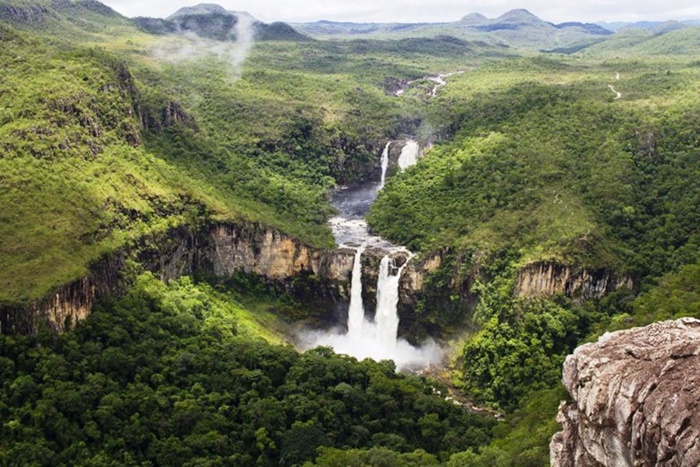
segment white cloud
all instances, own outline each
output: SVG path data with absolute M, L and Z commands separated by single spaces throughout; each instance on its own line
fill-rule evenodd
M 300 22 L 325 19 L 339 21 L 370 22 L 427 22 L 454 21 L 470 13 L 478 12 L 494 18 L 514 8 L 525 8 L 544 20 L 557 23 L 568 21 L 624 21 L 684 19 L 700 19 L 700 7 L 695 0 L 670 0 L 662 3 L 657 0 L 589 0 L 585 1 L 523 0 L 435 0 L 431 2 L 426 0 L 355 0 L 351 2 L 335 0 L 219 0 L 219 4 L 228 9 L 248 12 L 265 22 L 279 21 Z M 154 0 L 146 2 L 142 0 L 107 0 L 103 2 L 128 17 L 139 16 L 167 17 L 181 7 L 195 5 L 197 1 L 175 0 Z

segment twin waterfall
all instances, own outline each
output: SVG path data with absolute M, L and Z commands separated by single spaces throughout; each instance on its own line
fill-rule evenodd
M 377 339 L 386 346 L 394 347 L 396 343 L 399 321 L 397 310 L 397 306 L 399 298 L 399 283 L 402 270 L 405 265 L 399 268 L 396 267 L 395 259 L 386 256 L 381 260 L 379 272 L 379 277 L 377 289 L 377 306 L 375 318 L 376 325 Z
M 397 310 L 399 295 L 399 283 L 402 271 L 407 263 L 398 268 L 394 259 L 387 255 L 382 258 L 379 270 L 379 277 L 377 285 L 377 305 L 374 324 L 365 320 L 364 307 L 362 301 L 362 279 L 361 256 L 365 247 L 359 247 L 356 254 L 352 273 L 351 296 L 347 322 L 348 328 L 347 339 L 352 342 L 362 342 L 367 343 L 368 338 L 372 340 L 370 347 L 374 353 L 367 356 L 373 357 L 376 355 L 382 358 L 394 358 L 397 342 L 397 336 L 399 320 Z
M 361 336 L 363 331 L 364 315 L 364 308 L 362 300 L 362 287 L 361 264 L 361 255 L 365 248 L 361 246 L 357 251 L 354 259 L 354 263 L 352 273 L 351 294 L 347 325 L 348 329 L 348 336 L 357 338 Z
M 433 341 L 419 349 L 398 338 L 399 318 L 397 308 L 399 300 L 399 286 L 401 275 L 412 255 L 405 248 L 396 246 L 379 237 L 370 235 L 364 216 L 386 182 L 387 171 L 390 164 L 389 150 L 392 143 L 388 142 L 381 155 L 382 174 L 380 182 L 371 182 L 365 185 L 341 190 L 334 195 L 333 203 L 341 213 L 330 221 L 337 244 L 342 247 L 356 249 L 351 280 L 350 301 L 347 320 L 347 329 L 315 334 L 310 340 L 310 346 L 326 345 L 331 347 L 338 353 L 351 355 L 359 359 L 370 358 L 377 360 L 392 359 L 399 369 L 417 369 L 438 361 L 441 357 L 441 351 Z M 365 308 L 363 303 L 362 266 L 363 255 L 368 253 L 368 248 L 372 248 L 372 254 L 383 253 L 379 268 L 377 286 L 376 309 L 373 321 L 365 316 Z M 421 150 L 417 142 L 409 140 L 404 144 L 397 164 L 402 171 L 417 162 Z M 407 258 L 401 266 L 397 266 L 396 257 Z

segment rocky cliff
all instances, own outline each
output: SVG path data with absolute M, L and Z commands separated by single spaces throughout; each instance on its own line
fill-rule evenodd
M 164 280 L 174 279 L 197 271 L 222 278 L 242 273 L 260 277 L 272 286 L 291 293 L 312 295 L 311 299 L 341 300 L 349 298 L 349 285 L 355 251 L 350 249 L 323 250 L 310 247 L 289 236 L 272 229 L 253 223 L 211 225 L 198 233 L 186 228 L 177 228 L 158 238 L 143 239 L 140 243 L 114 253 L 93 265 L 85 276 L 58 288 L 45 298 L 29 304 L 0 306 L 0 333 L 36 333 L 43 322 L 58 333 L 69 329 L 88 315 L 98 297 L 119 293 L 122 287 L 120 277 L 127 258 L 132 258 Z
M 570 403 L 562 403 L 557 420 L 563 425 L 564 430 L 554 436 L 550 446 L 552 466 L 700 466 L 700 320 L 686 318 L 675 321 L 667 321 L 640 328 L 606 334 L 595 343 L 583 345 L 567 358 L 564 367 L 563 382 L 572 399 Z
M 606 269 L 595 270 L 583 269 L 552 262 L 536 262 L 527 265 L 520 270 L 516 283 L 515 295 L 529 297 L 548 296 L 562 294 L 579 301 L 600 298 L 613 291 L 625 287 L 632 288 L 632 281 L 630 277 L 617 274 Z
M 340 297 L 348 298 L 350 275 L 352 270 L 355 251 L 351 249 L 322 250 L 310 247 L 289 236 L 274 230 L 255 224 L 249 223 L 241 225 L 221 225 L 210 227 L 207 236 L 207 245 L 202 250 L 203 261 L 197 266 L 219 277 L 228 277 L 240 272 L 255 275 L 280 284 L 299 276 L 314 276 L 336 291 Z

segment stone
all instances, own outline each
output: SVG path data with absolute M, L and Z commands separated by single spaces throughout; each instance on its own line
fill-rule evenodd
M 598 299 L 613 291 L 626 287 L 631 289 L 633 285 L 630 276 L 621 275 L 605 269 L 597 270 L 582 269 L 558 263 L 545 261 L 531 263 L 522 268 L 519 272 L 515 288 L 515 295 L 529 297 L 551 296 L 557 294 L 563 294 L 580 302 L 589 299 Z
M 564 428 L 554 436 L 550 445 L 551 466 L 666 466 L 695 467 L 700 465 L 700 319 L 684 318 L 679 320 L 661 322 L 645 327 L 605 334 L 597 342 L 580 346 L 564 363 L 563 383 L 573 400 L 561 404 L 557 420 Z

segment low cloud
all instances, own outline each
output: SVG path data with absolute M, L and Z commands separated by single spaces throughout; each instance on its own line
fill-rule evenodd
M 204 38 L 191 31 L 178 32 L 173 36 L 167 36 L 156 43 L 152 49 L 153 55 L 160 59 L 173 63 L 179 63 L 193 60 L 197 60 L 210 56 L 228 64 L 231 76 L 234 80 L 240 77 L 243 65 L 254 43 L 255 28 L 254 30 L 255 18 L 245 14 L 238 14 L 236 23 L 227 34 L 226 40 L 220 41 Z

